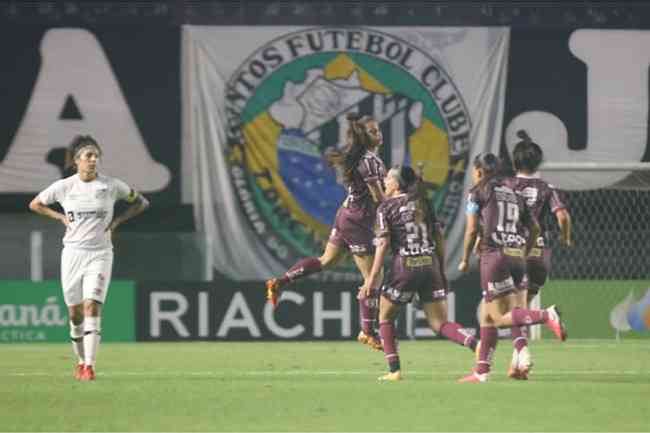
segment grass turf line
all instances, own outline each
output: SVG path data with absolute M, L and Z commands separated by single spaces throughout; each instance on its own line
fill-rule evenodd
M 0 431 L 569 431 L 647 431 L 650 427 L 650 349 L 648 341 L 576 340 L 563 344 L 553 340 L 531 343 L 535 366 L 529 382 L 515 382 L 504 377 L 513 347 L 508 340 L 500 340 L 490 384 L 482 385 L 459 385 L 454 382 L 472 368 L 474 354 L 446 341 L 400 342 L 404 381 L 399 383 L 378 383 L 376 378 L 386 370 L 383 355 L 353 342 L 231 343 L 165 343 L 105 344 L 100 347 L 97 382 L 81 384 L 72 379 L 71 349 L 68 344 L 21 344 L 0 346 Z

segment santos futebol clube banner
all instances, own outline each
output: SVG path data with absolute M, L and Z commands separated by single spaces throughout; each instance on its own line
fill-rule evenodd
M 449 255 L 449 270 L 454 273 L 462 241 L 462 200 L 469 181 L 466 171 L 470 157 L 477 152 L 498 149 L 501 131 L 509 30 L 498 28 L 377 28 L 235 27 L 185 26 L 183 32 L 184 153 L 193 155 L 190 161 L 193 168 L 192 190 L 200 228 L 215 242 L 214 257 L 216 268 L 233 279 L 262 279 L 282 272 L 300 257 L 321 255 L 338 207 L 346 194 L 339 173 L 325 162 L 324 153 L 345 146 L 346 114 L 352 112 L 373 116 L 379 123 L 385 138 L 381 156 L 387 166 L 407 163 L 418 169 L 429 188 L 432 205 L 445 226 Z M 322 273 L 324 280 L 348 281 L 360 278 L 353 266 L 342 265 L 334 271 Z

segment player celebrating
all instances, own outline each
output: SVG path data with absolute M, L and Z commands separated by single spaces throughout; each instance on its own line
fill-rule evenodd
M 389 171 L 385 180 L 387 197 L 377 210 L 377 249 L 370 274 L 362 288 L 363 292 L 368 292 L 380 283 L 381 270 L 388 250 L 392 251 L 392 265 L 386 282 L 381 289 L 379 320 L 383 346 L 390 372 L 378 379 L 389 381 L 401 380 L 401 369 L 394 329 L 394 320 L 402 305 L 412 301 L 417 292 L 423 309 L 433 331 L 474 351 L 478 342 L 473 336 L 463 332 L 459 324 L 447 321 L 447 282 L 444 270 L 444 242 L 441 230 L 435 216 L 428 207 L 420 188 L 420 182 L 413 169 L 407 166 L 396 166 Z
M 550 271 L 551 259 L 551 250 L 548 246 L 548 229 L 546 224 L 549 213 L 553 213 L 557 219 L 561 235 L 561 242 L 568 247 L 572 247 L 571 228 L 571 217 L 557 190 L 539 177 L 538 169 L 543 160 L 543 152 L 539 145 L 533 142 L 526 132 L 522 130 L 516 134 L 522 140 L 517 143 L 513 151 L 513 163 L 516 174 L 516 192 L 523 196 L 534 217 L 540 224 L 541 234 L 537 239 L 526 260 L 526 272 L 520 290 L 516 292 L 516 307 L 526 308 L 544 284 Z M 526 380 L 533 365 L 527 343 L 527 326 L 511 328 L 514 348 L 511 365 L 508 372 L 508 376 L 515 379 Z
M 472 374 L 461 379 L 460 382 L 479 383 L 487 381 L 492 356 L 497 344 L 497 327 L 508 327 L 544 323 L 563 341 L 566 339 L 566 332 L 557 308 L 553 305 L 545 310 L 530 310 L 523 308 L 515 308 L 515 292 L 522 282 L 525 270 L 525 259 L 539 234 L 539 226 L 520 195 L 515 192 L 516 179 L 499 175 L 499 159 L 493 153 L 478 154 L 474 160 L 472 174 L 474 185 L 470 191 L 467 201 L 466 216 L 467 222 L 465 234 L 463 257 L 458 269 L 465 273 L 468 269 L 468 260 L 476 239 L 480 225 L 482 230 L 479 247 L 480 261 L 481 286 L 483 293 L 479 316 L 480 328 L 480 342 L 478 362 Z
M 372 265 L 374 250 L 373 241 L 374 237 L 373 228 L 377 204 L 383 200 L 383 179 L 385 175 L 385 166 L 376 153 L 378 149 L 383 143 L 382 133 L 377 122 L 369 116 L 360 117 L 358 114 L 350 113 L 346 116 L 349 124 L 347 135 L 347 146 L 343 153 L 330 155 L 329 160 L 333 163 L 341 166 L 348 191 L 348 195 L 339 209 L 325 251 L 321 257 L 308 257 L 297 262 L 281 277 L 266 281 L 267 297 L 275 306 L 284 287 L 293 281 L 321 271 L 334 265 L 343 255 L 346 249 L 351 253 L 357 267 L 366 281 Z M 358 297 L 361 319 L 361 330 L 358 336 L 358 340 L 376 350 L 381 350 L 381 345 L 375 330 L 378 290 L 366 292 L 359 291 Z
M 144 211 L 149 205 L 147 200 L 120 180 L 99 174 L 97 168 L 102 152 L 96 140 L 88 135 L 75 137 L 70 147 L 78 173 L 55 182 L 36 196 L 29 205 L 32 211 L 59 221 L 66 227 L 61 258 L 61 279 L 64 299 L 70 316 L 70 333 L 73 349 L 78 361 L 75 370 L 75 378 L 84 381 L 95 380 L 94 367 L 101 334 L 101 307 L 105 301 L 111 278 L 113 255 L 111 234 L 120 224 Z M 123 214 L 113 219 L 114 203 L 121 199 L 133 204 Z M 58 201 L 65 213 L 60 213 L 48 206 Z

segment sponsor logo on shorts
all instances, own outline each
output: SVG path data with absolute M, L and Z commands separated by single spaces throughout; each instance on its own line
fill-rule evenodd
M 499 294 L 510 290 L 514 290 L 515 288 L 514 282 L 512 277 L 508 277 L 506 280 L 495 282 L 488 282 L 488 292 L 491 294 Z
M 367 247 L 364 245 L 350 245 L 349 247 L 351 255 L 352 254 L 360 254 L 367 253 L 368 251 Z
M 408 302 L 412 299 L 413 293 L 409 292 L 403 292 L 395 288 L 389 287 L 384 290 L 387 295 L 394 301 L 400 302 L 404 302 L 404 303 Z
M 433 290 L 433 298 L 436 299 L 445 298 L 446 296 L 446 291 L 443 289 Z

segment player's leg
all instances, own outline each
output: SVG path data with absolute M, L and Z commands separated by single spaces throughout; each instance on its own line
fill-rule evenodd
M 487 382 L 491 367 L 491 361 L 495 352 L 498 340 L 498 331 L 489 313 L 490 308 L 490 304 L 494 304 L 494 301 L 487 301 L 485 296 L 481 301 L 479 308 L 480 343 L 478 346 L 478 355 L 476 365 L 471 374 L 460 379 L 458 383 L 483 383 Z
M 510 306 L 510 310 L 504 314 L 500 314 L 500 309 L 494 309 L 492 312 L 492 319 L 497 327 L 527 326 L 542 323 L 549 327 L 560 340 L 564 341 L 566 338 L 566 330 L 564 324 L 561 319 L 559 311 L 556 306 L 552 306 L 544 310 L 535 310 L 517 307 L 512 295 L 508 295 L 506 298 Z M 507 292 L 514 293 L 516 288 L 520 286 L 526 267 L 526 263 L 518 257 L 502 256 L 503 267 L 501 267 L 502 272 L 495 273 L 494 275 L 500 278 L 489 281 L 488 290 L 492 290 L 495 297 Z M 509 277 L 503 280 L 507 272 Z
M 76 362 L 74 376 L 76 379 L 80 379 L 84 364 L 84 348 L 83 344 L 84 330 L 84 322 L 83 305 L 81 304 L 68 306 L 68 314 L 70 319 L 69 323 L 70 329 L 70 336 L 73 352 L 76 358 Z
M 511 336 L 513 344 L 513 352 L 511 362 L 507 375 L 511 378 L 521 380 L 526 380 L 529 372 L 532 367 L 532 362 L 528 345 L 528 326 L 511 326 Z M 520 290 L 514 293 L 512 300 L 514 308 L 525 308 L 527 305 L 527 277 L 525 276 Z
M 467 347 L 473 352 L 476 350 L 477 344 L 476 338 L 464 331 L 458 323 L 448 321 L 447 288 L 447 284 L 440 270 L 439 264 L 435 261 L 428 272 L 429 276 L 423 279 L 421 289 L 418 289 L 418 295 L 429 324 L 433 331 L 458 344 Z
M 84 336 L 83 341 L 85 358 L 84 361 L 84 369 L 81 375 L 80 379 L 84 381 L 91 380 L 95 380 L 95 364 L 101 338 L 101 303 L 91 299 L 86 299 L 83 304 L 84 318 Z
M 267 299 L 273 303 L 273 305 L 277 305 L 281 292 L 282 288 L 294 281 L 322 271 L 332 266 L 342 257 L 345 250 L 340 243 L 329 241 L 326 246 L 324 253 L 319 257 L 308 257 L 300 260 L 292 266 L 280 277 L 267 280 L 266 283 Z
M 401 368 L 398 350 L 398 344 L 395 333 L 394 321 L 400 309 L 400 304 L 393 302 L 385 296 L 380 296 L 379 323 L 380 333 L 382 340 L 384 353 L 389 369 L 389 373 L 379 378 L 379 380 L 386 381 L 396 381 L 401 380 Z
M 98 351 L 101 339 L 101 310 L 106 298 L 111 279 L 113 259 L 113 252 L 109 250 L 89 253 L 83 281 L 84 313 L 84 345 L 85 365 L 81 380 L 95 380 L 95 365 Z
M 509 304 L 502 299 L 514 290 L 514 285 L 505 258 L 500 251 L 483 252 L 480 258 L 480 278 L 483 297 L 479 309 L 480 340 L 477 363 L 472 374 L 460 379 L 460 383 L 482 383 L 487 381 L 491 366 L 491 362 L 498 340 L 497 324 L 494 317 L 500 317 L 507 309 Z
M 358 341 L 369 346 L 375 350 L 382 351 L 382 346 L 376 331 L 376 325 L 379 306 L 379 287 L 372 288 L 370 296 L 366 296 L 362 291 L 357 294 L 357 298 L 359 305 L 361 330 L 357 338 Z M 357 267 L 362 275 L 365 283 L 370 273 L 374 259 L 374 255 L 354 255 L 353 258 Z M 383 280 L 383 271 L 379 279 L 380 285 Z
M 527 273 L 521 286 L 523 292 L 519 294 L 515 308 L 529 308 L 530 302 L 539 292 L 545 283 L 547 278 L 550 267 L 550 249 L 534 248 L 529 256 L 527 260 Z M 524 327 L 512 327 L 513 330 L 520 329 L 524 344 L 517 354 L 516 378 L 524 380 L 528 379 L 533 363 L 528 341 L 528 334 L 529 326 Z M 517 351 L 516 339 L 517 335 L 513 334 L 513 343 L 515 343 L 515 351 Z
M 431 302 L 423 302 L 422 307 L 431 328 L 435 332 L 460 345 L 469 348 L 473 353 L 476 350 L 478 341 L 474 336 L 464 331 L 461 325 L 455 322 L 448 322 L 447 312 L 448 308 L 446 299 L 442 299 Z
M 565 341 L 567 337 L 566 329 L 561 317 L 559 309 L 554 305 L 542 310 L 536 310 L 524 308 L 515 308 L 499 317 L 494 317 L 495 322 L 497 327 L 527 326 L 535 324 L 545 324 L 561 341 Z
M 84 331 L 84 319 L 82 301 L 82 280 L 81 261 L 80 256 L 78 251 L 64 248 L 62 252 L 61 261 L 61 279 L 64 301 L 67 306 L 69 318 L 70 338 L 75 359 L 74 375 L 75 379 L 80 379 L 84 364 L 84 347 L 83 343 Z

